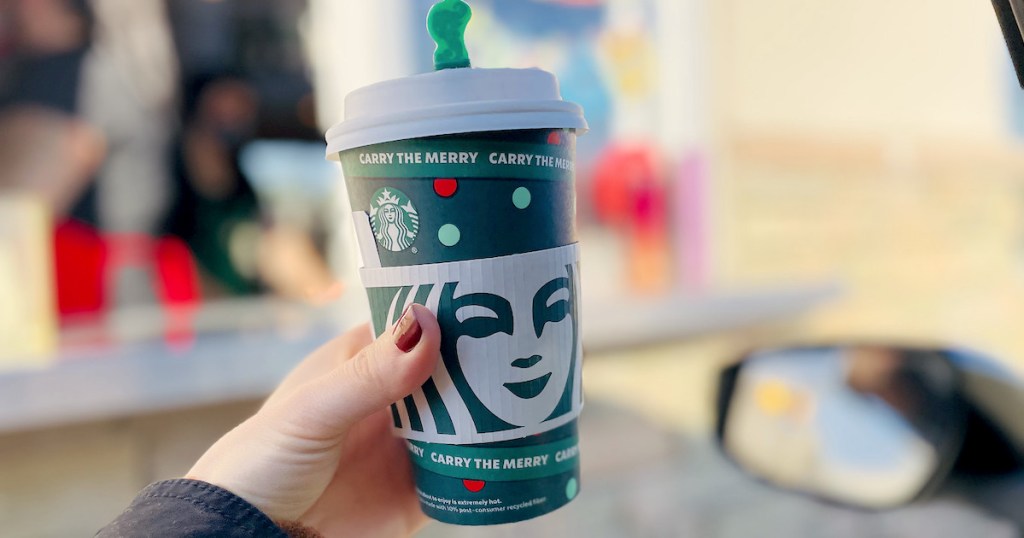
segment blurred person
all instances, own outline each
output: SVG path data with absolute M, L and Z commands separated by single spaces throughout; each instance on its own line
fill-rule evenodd
M 84 59 L 90 43 L 94 27 L 92 13 L 84 0 L 5 0 L 0 6 L 0 40 L 0 109 L 4 150 L 3 163 L 18 165 L 4 171 L 1 182 L 6 186 L 14 185 L 47 193 L 46 198 L 56 201 L 54 192 L 59 191 L 60 207 L 56 208 L 58 216 L 68 212 L 78 219 L 96 223 L 96 214 L 89 203 L 91 179 L 101 161 L 93 162 L 102 152 L 101 134 L 76 117 L 79 107 L 78 91 Z M 44 163 L 48 160 L 68 162 Z
M 888 389 L 892 382 L 894 376 L 899 369 L 903 361 L 899 350 L 883 347 L 859 346 L 846 351 L 847 369 L 846 376 L 848 385 L 857 392 L 868 394 L 880 395 Z
M 4 77 L 0 78 L 0 106 L 5 108 L 15 104 L 37 104 L 72 114 L 77 109 L 77 91 L 83 59 L 90 42 L 93 27 L 91 13 L 84 0 L 7 0 L 0 3 L 0 20 L 7 22 L 0 25 L 0 63 Z
M 0 109 L 31 105 L 52 109 L 82 119 L 104 135 L 109 144 L 103 163 L 76 203 L 71 216 L 94 227 L 117 232 L 153 233 L 163 208 L 167 181 L 166 147 L 176 127 L 172 114 L 176 103 L 175 81 L 176 63 L 163 3 L 129 0 L 8 0 L 0 4 L 0 20 L 10 21 L 0 27 Z
M 13 107 L 0 111 L 0 190 L 26 192 L 41 198 L 58 218 L 67 215 L 103 159 L 105 152 L 105 140 L 98 131 L 83 121 L 49 108 L 32 105 Z
M 360 326 L 320 348 L 298 366 L 254 415 L 217 441 L 182 479 L 159 482 L 144 489 L 125 512 L 97 534 L 99 538 L 146 536 L 177 537 L 272 536 L 331 536 L 388 537 L 412 535 L 428 521 L 419 508 L 404 440 L 393 436 L 386 407 L 419 387 L 432 373 L 440 357 L 441 332 L 435 316 L 423 306 L 411 305 L 392 328 L 374 342 L 368 325 Z
M 878 398 L 904 417 L 913 417 L 919 415 L 923 397 L 915 377 L 915 373 L 910 367 L 908 359 L 901 350 L 882 347 L 858 346 L 846 351 L 846 383 L 849 388 L 866 398 Z
M 170 180 L 169 147 L 180 127 L 176 114 L 178 103 L 178 63 L 164 2 L 129 0 L 89 0 L 88 5 L 92 15 L 92 37 L 84 57 L 78 89 L 78 115 L 102 131 L 108 141 L 109 153 L 97 175 L 92 199 L 88 201 L 96 215 L 95 224 L 107 233 L 155 235 L 168 203 Z M 122 289 L 130 300 L 145 295 L 141 290 Z
M 0 199 L 25 197 L 41 206 L 45 229 L 50 230 L 50 221 L 56 222 L 51 236 L 54 268 L 46 267 L 38 278 L 43 279 L 42 289 L 50 290 L 55 283 L 56 293 L 47 292 L 33 300 L 46 302 L 30 306 L 52 313 L 54 294 L 60 314 L 94 312 L 102 305 L 102 280 L 103 250 L 100 237 L 91 227 L 68 219 L 69 214 L 88 186 L 105 153 L 105 141 L 101 134 L 85 122 L 57 110 L 36 105 L 20 105 L 0 110 Z
M 122 289 L 124 245 L 157 245 L 156 249 L 142 248 L 145 262 L 161 265 L 160 275 L 167 273 L 167 264 L 158 259 L 167 240 L 134 241 L 135 237 L 119 236 L 126 233 L 147 239 L 155 230 L 167 177 L 166 141 L 175 127 L 166 115 L 174 103 L 173 58 L 161 3 L 119 0 L 7 0 L 0 8 L 0 43 L 0 125 L 3 129 L 1 186 L 37 193 L 49 205 L 54 221 L 54 260 L 58 305 L 61 315 L 100 313 L 117 299 L 157 296 L 166 300 L 164 290 L 153 290 L 149 276 L 140 274 L 129 289 Z M 170 265 L 184 269 L 191 262 L 185 256 Z M 107 289 L 112 275 L 116 290 Z
M 172 198 L 163 231 L 182 238 L 189 246 L 207 277 L 204 286 L 210 295 L 242 295 L 261 291 L 255 264 L 259 236 L 262 226 L 260 209 L 256 193 L 239 165 L 239 153 L 242 147 L 253 138 L 255 121 L 259 106 L 259 97 L 244 80 L 230 75 L 213 74 L 200 77 L 186 85 L 184 123 L 180 138 L 174 144 L 172 158 Z
M 950 405 L 959 405 L 959 399 L 943 393 L 939 387 L 949 387 L 952 382 L 943 374 L 948 368 L 938 352 L 927 350 L 918 350 L 868 346 L 855 346 L 846 351 L 845 374 L 846 385 L 856 394 L 869 401 L 878 399 L 891 409 L 921 437 L 936 442 L 944 437 L 946 425 L 944 420 Z
M 147 301 L 160 296 L 147 275 L 123 266 L 118 260 L 149 257 L 134 246 L 167 242 L 158 236 L 167 233 L 187 241 L 208 276 L 207 295 L 253 293 L 268 286 L 288 298 L 325 300 L 336 295 L 337 285 L 309 236 L 304 231 L 263 226 L 255 193 L 237 166 L 239 148 L 254 137 L 260 102 L 257 91 L 239 79 L 214 75 L 193 85 L 186 98 L 187 118 L 179 120 L 179 68 L 165 3 L 128 0 L 5 0 L 0 1 L 0 125 L 2 132 L 0 187 L 34 191 L 51 203 L 57 229 L 56 250 L 60 310 L 64 314 L 95 313 L 117 303 Z
M 929 389 L 930 374 L 929 370 L 932 362 L 939 359 L 937 354 L 925 351 L 869 346 L 858 346 L 846 351 L 846 383 L 851 389 L 867 398 L 878 398 L 883 401 L 907 420 L 915 420 L 923 417 L 933 421 L 940 419 L 941 415 L 931 417 L 929 411 L 935 410 L 930 395 L 933 391 Z
M 254 139 L 260 111 L 260 98 L 254 87 L 241 77 L 225 73 L 200 75 L 186 86 L 184 127 L 173 151 L 173 192 L 171 204 L 164 226 L 165 232 L 181 238 L 189 245 L 205 274 L 205 295 L 243 295 L 261 292 L 267 288 L 284 297 L 321 302 L 335 295 L 339 288 L 308 233 L 272 222 L 267 219 L 256 191 L 240 165 L 240 154 L 245 145 Z

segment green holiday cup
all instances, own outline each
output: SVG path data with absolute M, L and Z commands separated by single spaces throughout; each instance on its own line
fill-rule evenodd
M 406 438 L 421 506 L 427 515 L 439 521 L 463 525 L 489 525 L 522 521 L 554 511 L 574 499 L 580 488 L 577 418 L 582 407 L 578 250 L 575 223 L 575 139 L 587 127 L 580 106 L 561 100 L 556 77 L 539 69 L 449 69 L 381 83 L 355 91 L 346 98 L 346 119 L 327 133 L 329 156 L 342 161 L 362 260 L 361 276 L 368 295 L 374 332 L 378 335 L 396 322 L 407 305 L 419 302 L 437 314 L 442 331 L 442 362 L 422 388 L 389 408 L 396 433 Z

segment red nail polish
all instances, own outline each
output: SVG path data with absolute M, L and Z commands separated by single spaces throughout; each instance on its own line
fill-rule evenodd
M 415 311 L 410 304 L 405 311 L 393 331 L 395 335 L 395 345 L 403 352 L 408 353 L 418 344 L 422 336 L 422 329 L 415 315 Z

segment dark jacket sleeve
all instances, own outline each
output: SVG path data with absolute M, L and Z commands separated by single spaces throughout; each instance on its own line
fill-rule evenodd
M 182 479 L 176 479 L 153 484 L 144 489 L 124 512 L 97 534 L 97 538 L 146 537 L 175 538 L 235 537 L 287 538 L 286 534 L 271 519 L 245 500 L 228 491 L 204 482 Z

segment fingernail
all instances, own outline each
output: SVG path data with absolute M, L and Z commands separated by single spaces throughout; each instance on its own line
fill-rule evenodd
M 415 311 L 410 304 L 405 310 L 402 316 L 393 331 L 395 335 L 395 345 L 403 352 L 408 353 L 418 344 L 422 336 L 422 329 L 415 315 Z

